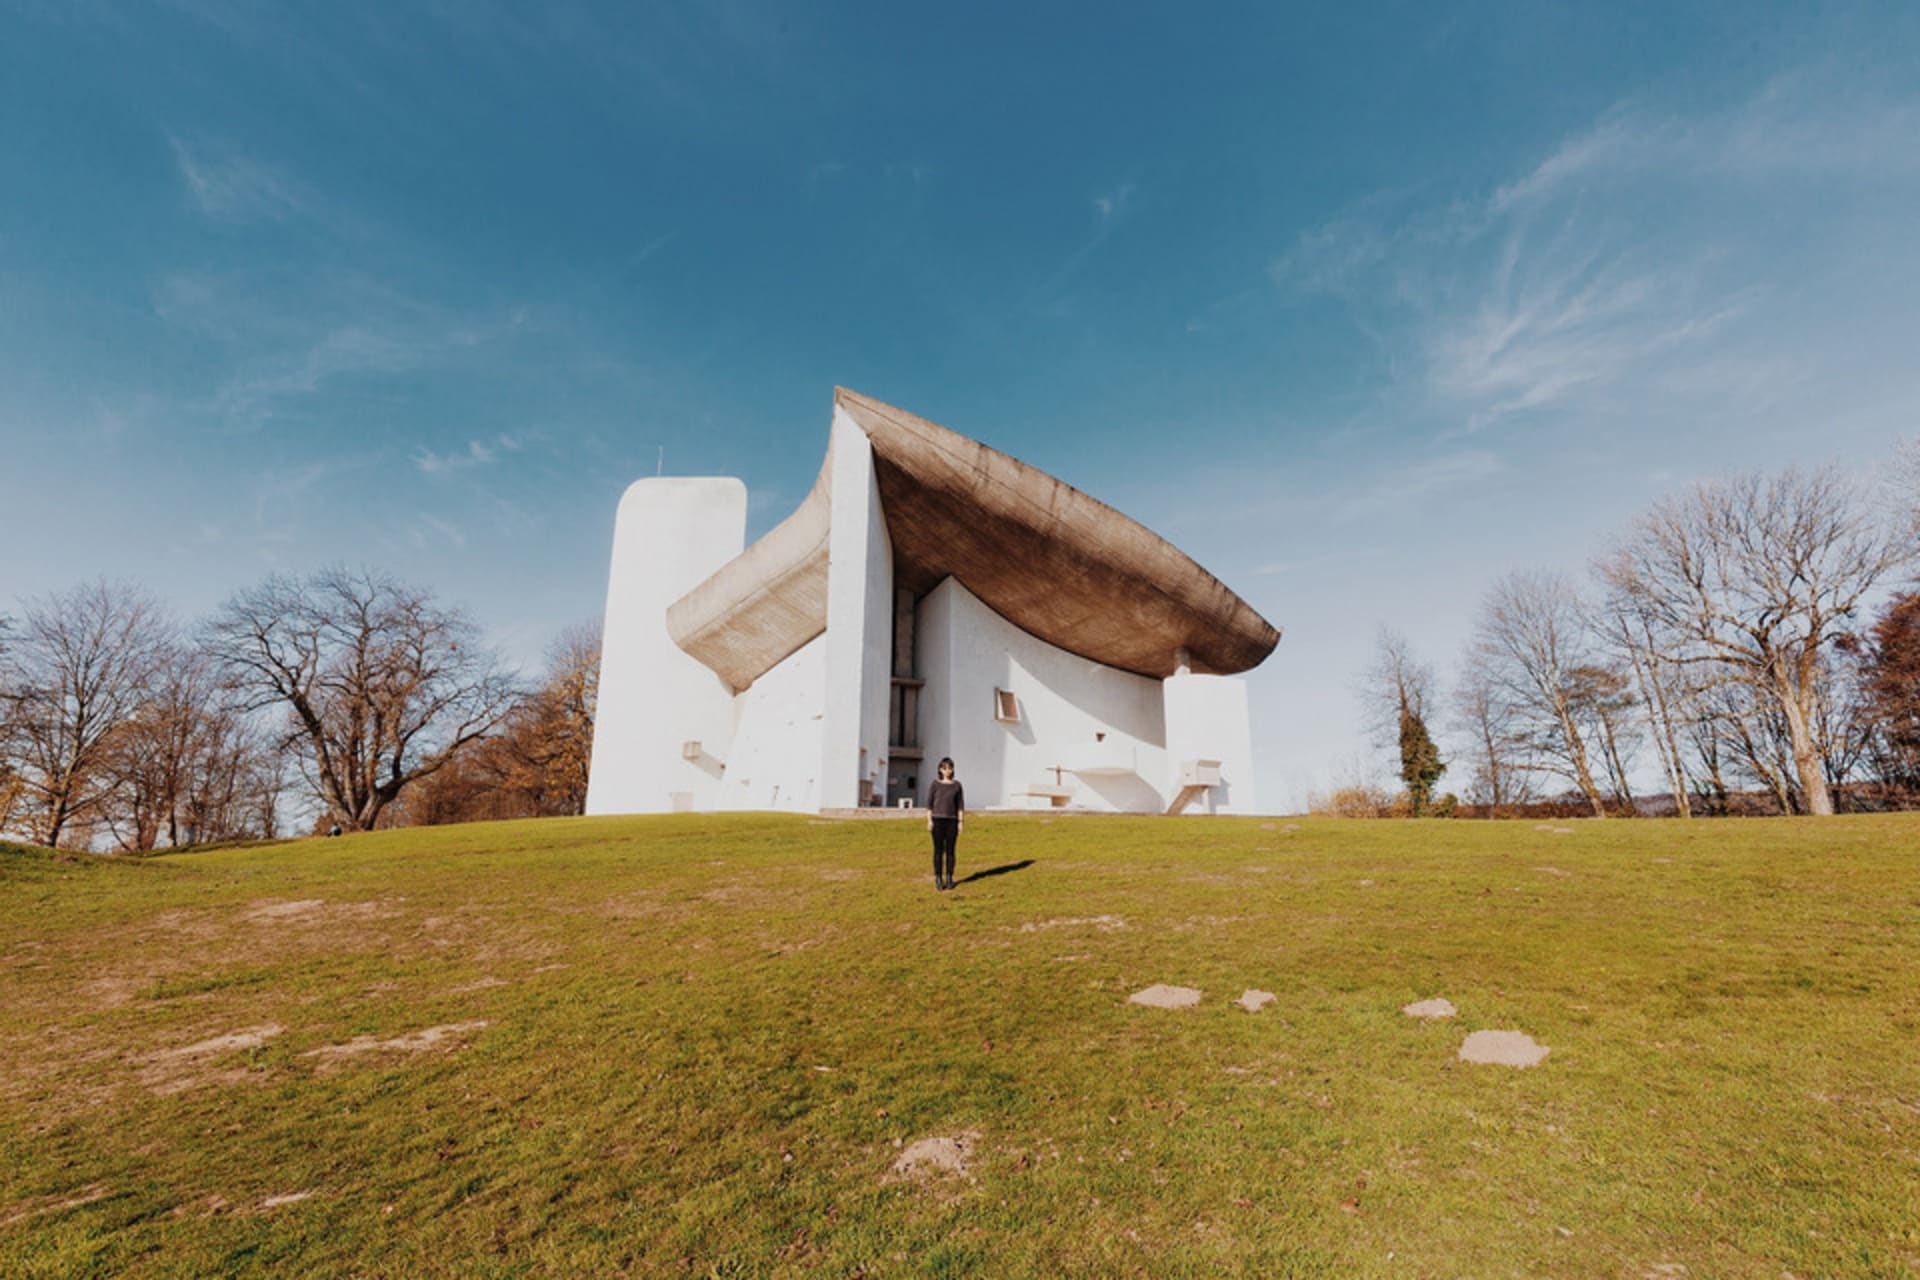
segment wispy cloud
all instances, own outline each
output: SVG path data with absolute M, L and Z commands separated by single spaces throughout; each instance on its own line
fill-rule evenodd
M 443 454 L 424 447 L 417 449 L 412 459 L 417 470 L 428 475 L 441 475 L 489 465 L 496 461 L 502 453 L 512 453 L 521 451 L 522 443 L 518 438 L 508 433 L 501 433 L 489 440 L 470 440 L 464 449 Z
M 196 208 L 213 219 L 228 221 L 280 220 L 301 213 L 309 201 L 297 182 L 279 169 L 226 144 L 188 140 L 177 136 L 168 138 L 184 189 Z
M 1123 214 L 1135 191 L 1134 183 L 1128 182 L 1120 185 L 1110 192 L 1094 197 L 1092 204 L 1103 220 L 1110 219 Z
M 1471 492 L 1508 469 L 1502 459 L 1489 450 L 1466 450 L 1433 457 L 1387 471 L 1335 500 L 1331 513 L 1336 520 L 1351 521 L 1389 511 L 1404 512 L 1434 498 L 1452 493 Z
M 1503 239 L 1498 260 L 1471 307 L 1436 319 L 1422 339 L 1430 388 L 1439 400 L 1464 414 L 1455 431 L 1473 433 L 1512 417 L 1564 406 L 1591 389 L 1616 383 L 1652 365 L 1697 356 L 1698 346 L 1751 306 L 1751 294 L 1715 292 L 1704 280 L 1698 264 L 1639 261 L 1634 252 L 1585 238 L 1577 219 L 1558 226 L 1544 245 L 1523 229 Z
M 250 372 L 234 376 L 214 394 L 214 407 L 225 417 L 248 424 L 271 415 L 278 402 L 313 395 L 339 379 L 370 374 L 395 374 L 417 368 L 434 345 L 405 334 L 349 326 L 326 333 L 297 353 L 273 359 Z
M 450 522 L 422 512 L 419 518 L 421 527 L 412 531 L 415 542 L 423 547 L 431 540 L 427 535 L 435 535 L 442 541 L 456 549 L 464 550 L 468 539 L 463 529 Z
M 1511 211 L 1573 191 L 1625 180 L 1653 178 L 1691 183 L 1727 181 L 1762 182 L 1815 178 L 1875 181 L 1920 173 L 1920 104 L 1834 90 L 1830 83 L 1803 74 L 1780 77 L 1758 94 L 1727 108 L 1692 117 L 1675 116 L 1635 102 L 1617 106 L 1587 130 L 1566 140 L 1532 170 L 1498 187 L 1488 204 L 1495 213 Z
M 1412 397 L 1410 415 L 1436 422 L 1442 438 L 1543 419 L 1587 415 L 1641 417 L 1658 407 L 1752 404 L 1805 374 L 1804 352 L 1817 347 L 1830 368 L 1849 358 L 1838 335 L 1809 328 L 1806 283 L 1786 284 L 1817 253 L 1880 259 L 1897 273 L 1920 268 L 1909 242 L 1856 243 L 1857 230 L 1839 222 L 1867 191 L 1920 178 L 1920 98 L 1877 100 L 1788 76 L 1727 107 L 1694 114 L 1662 112 L 1641 101 L 1619 105 L 1485 196 L 1419 201 L 1406 193 L 1383 193 L 1304 233 L 1269 266 L 1271 280 L 1287 293 L 1330 295 L 1346 303 L 1358 328 L 1383 346 L 1389 364 L 1411 375 L 1395 394 Z M 1842 324 L 1861 323 L 1839 303 Z
M 367 458 L 312 459 L 270 466 L 259 472 L 254 478 L 255 536 L 259 552 L 271 563 L 279 565 L 278 549 L 295 541 L 294 531 L 339 478 L 371 465 Z
M 153 310 L 166 324 L 223 347 L 225 376 L 207 392 L 200 409 L 239 429 L 253 429 L 275 420 L 303 401 L 322 399 L 365 380 L 488 362 L 522 335 L 539 332 L 550 317 L 542 311 L 512 302 L 477 311 L 452 308 L 367 273 L 284 269 L 270 265 L 252 273 L 178 272 L 155 284 Z
M 1250 572 L 1253 576 L 1264 577 L 1284 576 L 1341 566 L 1346 566 L 1379 560 L 1386 555 L 1385 549 L 1376 546 L 1344 549 L 1325 553 L 1257 564 Z
M 1123 222 L 1137 187 L 1129 180 L 1091 199 L 1095 224 L 1086 240 L 1073 250 L 1059 266 L 1028 292 L 1024 301 L 1026 306 L 1048 309 L 1057 307 L 1066 286 L 1094 256 Z

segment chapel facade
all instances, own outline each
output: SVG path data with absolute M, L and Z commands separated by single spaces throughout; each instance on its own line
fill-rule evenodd
M 808 812 L 921 804 L 940 756 L 956 759 L 971 808 L 1257 813 L 1244 673 L 1267 658 L 1281 633 L 1192 559 L 1140 524 L 1061 481 L 970 438 L 855 392 L 837 388 L 827 455 L 811 491 L 791 516 L 747 547 L 745 485 L 733 478 L 643 478 L 628 489 L 617 512 L 587 810 L 591 814 L 771 809 Z

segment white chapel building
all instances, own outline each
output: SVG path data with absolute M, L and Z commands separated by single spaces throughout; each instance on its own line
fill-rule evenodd
M 1268 657 L 1281 633 L 1235 594 L 1160 536 L 1069 485 L 967 437 L 857 393 L 837 389 L 827 457 L 812 490 L 792 516 L 746 547 L 746 487 L 736 478 L 646 478 L 622 496 L 615 530 L 587 813 L 622 814 L 723 810 L 816 811 L 922 803 L 940 757 L 954 757 L 970 809 L 1069 809 L 1120 812 L 1257 813 L 1244 673 Z

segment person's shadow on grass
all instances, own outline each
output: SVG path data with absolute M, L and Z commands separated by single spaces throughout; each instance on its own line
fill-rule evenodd
M 959 880 L 956 884 L 963 885 L 992 877 L 1019 871 L 1034 865 L 1034 859 L 1026 859 L 1019 862 L 1004 864 L 975 872 Z

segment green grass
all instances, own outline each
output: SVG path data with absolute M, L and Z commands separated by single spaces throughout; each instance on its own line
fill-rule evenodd
M 1902 816 L 1816 820 L 1533 824 L 1027 818 L 977 816 L 967 826 L 960 873 L 1030 863 L 936 896 L 914 825 L 760 816 L 554 821 L 421 830 L 120 862 L 0 848 L 0 1275 L 718 1276 L 1577 1276 L 1804 1277 L 1920 1275 L 1920 820 Z M 1525 1030 L 1553 1051 L 1527 1071 L 1457 1062 L 1460 1040 L 1480 1027 Z M 948 1135 L 973 1143 L 964 1176 L 896 1177 L 902 1144 Z M 1157 981 L 1204 989 L 1197 1009 L 1144 1010 L 1126 996 Z M 1454 1022 L 1415 1022 L 1398 1008 L 1436 994 L 1459 1006 Z M 1280 997 L 1257 1016 L 1232 1003 L 1249 986 Z

